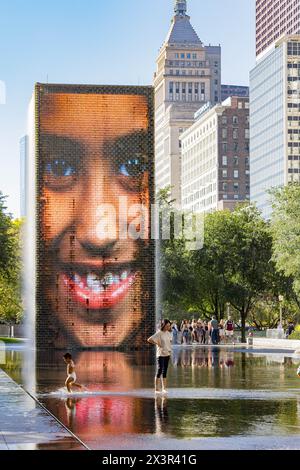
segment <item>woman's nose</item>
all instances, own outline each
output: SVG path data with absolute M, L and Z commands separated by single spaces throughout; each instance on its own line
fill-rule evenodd
M 102 172 L 95 172 L 91 174 L 83 186 L 81 198 L 78 202 L 76 221 L 76 235 L 78 240 L 85 249 L 90 252 L 98 255 L 98 251 L 104 249 L 110 251 L 112 245 L 117 241 L 118 235 L 118 197 L 112 179 Z

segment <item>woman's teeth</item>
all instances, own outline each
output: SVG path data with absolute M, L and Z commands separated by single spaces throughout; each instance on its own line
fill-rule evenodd
M 106 287 L 119 284 L 128 278 L 128 271 L 123 271 L 120 275 L 111 273 L 107 273 L 101 278 L 94 274 L 95 273 L 90 273 L 84 276 L 80 276 L 80 275 L 76 273 L 73 279 L 74 279 L 75 284 L 82 288 L 86 287 L 96 293 L 100 293 L 104 291 Z

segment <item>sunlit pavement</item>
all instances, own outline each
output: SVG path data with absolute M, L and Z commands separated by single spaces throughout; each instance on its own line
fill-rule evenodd
M 52 448 L 64 450 L 85 449 L 82 445 L 52 417 L 45 411 L 18 385 L 12 380 L 0 369 L 0 450 L 32 450 L 37 449 L 41 446 L 44 448 Z

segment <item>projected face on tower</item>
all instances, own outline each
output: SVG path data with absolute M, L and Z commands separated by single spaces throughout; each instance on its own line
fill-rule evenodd
M 38 318 L 38 329 L 47 328 L 54 347 L 67 347 L 71 345 L 86 347 L 117 347 L 121 345 L 129 346 L 141 342 L 147 322 L 147 312 L 151 282 L 147 276 L 146 265 L 152 273 L 149 234 L 149 215 L 152 166 L 152 135 L 149 125 L 149 101 L 146 95 L 75 93 L 50 93 L 41 95 L 40 106 L 39 151 L 40 233 L 41 242 L 39 253 L 39 291 L 41 296 L 45 296 L 45 305 L 41 306 Z

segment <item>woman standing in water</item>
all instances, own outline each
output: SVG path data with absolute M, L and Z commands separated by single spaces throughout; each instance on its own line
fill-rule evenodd
M 171 328 L 171 321 L 165 318 L 162 322 L 160 330 L 158 331 L 146 341 L 151 344 L 156 345 L 157 353 L 157 363 L 158 367 L 155 379 L 155 393 L 167 393 L 166 386 L 166 381 L 167 373 L 171 352 L 171 343 L 172 339 Z

